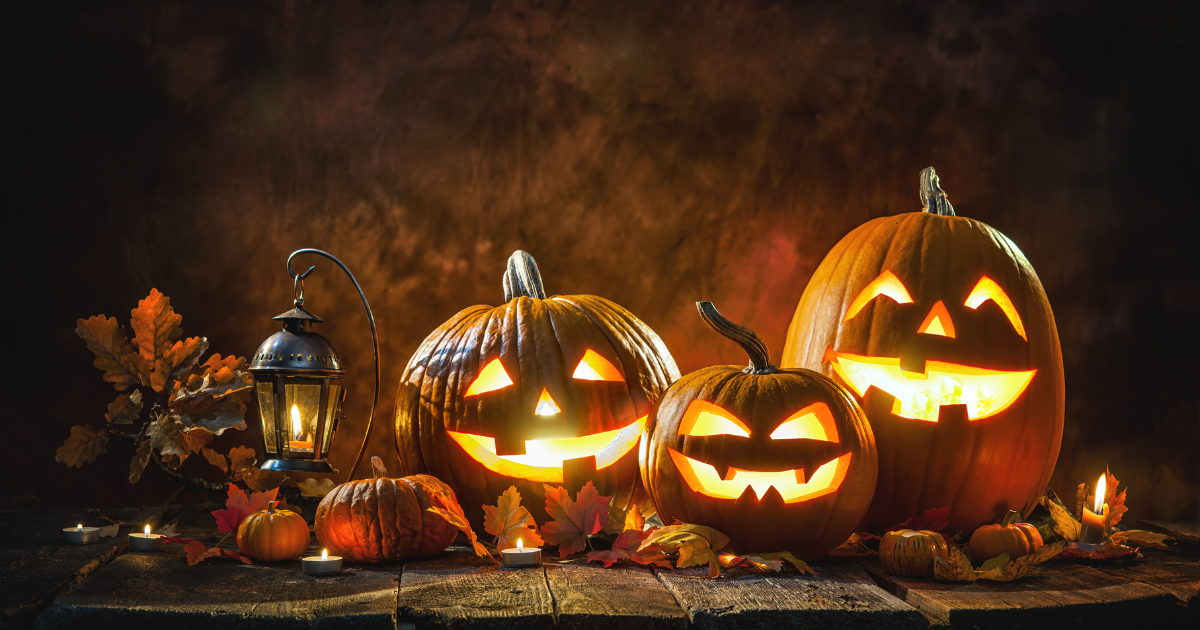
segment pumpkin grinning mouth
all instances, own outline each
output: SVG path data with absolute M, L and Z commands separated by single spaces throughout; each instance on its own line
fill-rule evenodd
M 837 352 L 831 349 L 826 352 L 825 359 L 830 362 L 835 373 L 862 398 L 872 386 L 894 397 L 892 413 L 901 417 L 937 423 L 941 405 L 966 405 L 968 418 L 972 421 L 990 417 L 1007 409 L 1025 390 L 1038 370 L 1018 371 L 1001 371 L 936 361 L 927 361 L 924 374 L 901 371 L 899 358 L 873 357 Z
M 669 447 L 668 451 L 677 469 L 692 490 L 708 497 L 737 500 L 749 486 L 761 501 L 771 487 L 775 488 L 785 503 L 795 503 L 813 499 L 835 492 L 841 485 L 848 471 L 852 453 L 847 453 L 820 466 L 805 481 L 805 469 L 796 469 L 777 471 L 750 471 L 730 467 L 723 479 L 712 465 L 690 458 Z
M 489 470 L 500 475 L 525 479 L 530 481 L 548 483 L 564 483 L 563 466 L 565 461 L 594 456 L 597 471 L 615 463 L 632 450 L 637 444 L 647 420 L 647 415 L 620 429 L 580 437 L 533 440 L 525 441 L 526 453 L 519 455 L 496 455 L 495 438 L 451 431 L 446 432 L 469 456 Z

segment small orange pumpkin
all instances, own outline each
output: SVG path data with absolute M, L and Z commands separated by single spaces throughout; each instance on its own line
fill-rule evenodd
M 948 557 L 949 552 L 947 544 L 943 536 L 933 531 L 903 529 L 885 533 L 880 543 L 879 553 L 881 563 L 887 573 L 895 575 L 918 576 L 928 576 L 933 574 L 933 565 L 935 557 Z
M 289 510 L 275 510 L 275 501 L 270 501 L 266 511 L 261 511 L 248 515 L 239 526 L 236 537 L 237 546 L 242 553 L 255 559 L 266 562 L 274 562 L 294 559 L 299 556 L 307 549 L 310 538 L 308 524 L 302 516 Z
M 1000 524 L 985 525 L 978 528 L 971 536 L 969 546 L 972 558 L 979 563 L 1008 552 L 1010 560 L 1014 560 L 1030 553 L 1044 545 L 1039 531 L 1031 524 L 1017 521 L 1022 517 L 1018 511 L 1009 511 Z

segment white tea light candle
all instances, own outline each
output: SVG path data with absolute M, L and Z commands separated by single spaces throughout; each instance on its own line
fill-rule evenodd
M 342 572 L 342 558 L 337 556 L 328 556 L 327 549 L 323 549 L 320 557 L 315 556 L 302 558 L 302 568 L 304 573 L 310 575 L 328 575 Z
M 99 538 L 99 528 L 93 527 L 85 527 L 79 524 L 73 528 L 66 528 L 62 529 L 65 542 L 72 544 L 92 544 L 98 542 Z
M 518 568 L 538 566 L 542 563 L 540 548 L 524 548 L 522 539 L 518 539 L 517 547 L 508 549 L 501 550 L 502 562 L 502 566 L 509 568 Z
M 160 551 L 163 547 L 163 540 L 164 536 L 150 533 L 150 526 L 146 525 L 143 533 L 130 533 L 128 539 L 128 548 L 132 551 Z

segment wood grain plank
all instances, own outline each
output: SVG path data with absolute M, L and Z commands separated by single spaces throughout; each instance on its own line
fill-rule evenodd
M 764 628 L 793 627 L 852 628 L 928 628 L 928 620 L 918 611 L 877 586 L 863 569 L 851 559 L 826 558 L 811 565 L 820 574 L 815 576 L 792 573 L 751 574 L 708 579 L 706 570 L 690 569 L 676 571 L 655 569 L 655 573 L 682 606 L 695 628 Z
M 456 628 L 517 628 L 528 630 L 554 627 L 554 602 L 542 568 L 507 570 L 476 556 L 465 548 L 453 547 L 437 557 L 405 564 L 397 597 L 397 624 L 399 628 L 432 628 L 452 626 Z
M 1145 561 L 1116 565 L 1102 565 L 1096 568 L 1108 574 L 1118 574 L 1159 588 L 1176 596 L 1181 604 L 1200 614 L 1200 563 L 1195 558 L 1167 551 L 1149 549 L 1141 551 Z
M 648 568 L 634 566 L 605 568 L 596 564 L 570 563 L 552 564 L 548 563 L 545 567 L 547 581 L 554 599 L 557 623 L 560 628 L 582 629 L 589 628 L 613 628 L 624 624 L 641 629 L 682 629 L 688 626 L 687 617 L 673 596 Z

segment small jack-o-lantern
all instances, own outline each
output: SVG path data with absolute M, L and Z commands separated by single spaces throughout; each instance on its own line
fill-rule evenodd
M 801 298 L 789 331 L 782 364 L 821 370 L 845 383 L 861 397 L 879 448 L 879 486 L 864 526 L 875 531 L 897 524 L 930 508 L 951 506 L 950 528 L 970 531 L 983 523 L 994 522 L 1011 509 L 1029 511 L 1054 470 L 1062 434 L 1065 396 L 1060 346 L 1049 302 L 1034 270 L 1019 249 L 1003 234 L 976 220 L 956 216 L 931 167 L 921 173 L 921 197 L 926 210 L 872 220 L 843 237 L 819 266 Z
M 546 297 L 535 261 L 520 250 L 510 258 L 504 281 L 506 303 L 498 307 L 474 306 L 460 312 L 428 336 L 410 360 L 401 381 L 396 408 L 396 432 L 399 455 L 406 474 L 429 473 L 451 485 L 476 530 L 482 527 L 481 505 L 490 504 L 513 484 L 527 499 L 524 503 L 539 521 L 546 519 L 542 503 L 543 483 L 577 489 L 590 481 L 619 507 L 628 508 L 638 483 L 637 446 L 652 405 L 679 373 L 673 359 L 658 336 L 630 312 L 608 300 L 588 295 Z
M 642 477 L 664 523 L 680 520 L 713 527 L 731 536 L 730 548 L 740 552 L 789 550 L 804 558 L 813 558 L 834 549 L 851 535 L 871 501 L 876 479 L 876 454 L 870 426 L 852 395 L 831 379 L 807 369 L 782 370 L 771 365 L 765 343 L 754 331 L 728 321 L 707 301 L 697 305 L 704 320 L 716 331 L 740 344 L 750 357 L 750 366 L 713 366 L 686 375 L 670 387 L 654 413 L 642 454 Z

